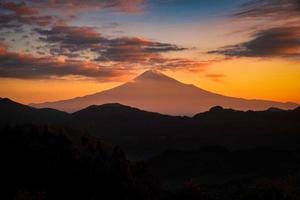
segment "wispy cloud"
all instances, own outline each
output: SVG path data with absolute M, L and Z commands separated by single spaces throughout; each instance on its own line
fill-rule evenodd
M 255 30 L 251 25 L 248 32 L 252 32 L 249 40 L 241 43 L 223 47 L 207 52 L 211 54 L 221 54 L 230 57 L 280 57 L 285 58 L 300 59 L 300 0 L 251 0 L 241 6 L 240 10 L 233 15 L 234 18 L 240 20 L 244 23 L 250 21 L 258 23 L 262 21 L 264 26 L 258 26 Z
M 7 10 L 14 12 L 17 15 L 33 15 L 38 14 L 38 10 L 36 8 L 32 8 L 26 5 L 25 2 L 18 3 L 12 2 L 3 2 L 1 3 L 0 4 L 1 8 Z
M 241 57 L 279 57 L 300 58 L 300 27 L 280 27 L 274 28 L 259 31 L 252 36 L 252 39 L 246 42 L 231 46 L 227 46 L 217 50 L 211 51 L 208 53 L 213 53 L 222 54 L 226 56 Z
M 46 1 L 40 0 L 31 0 L 31 1 L 36 7 L 41 8 L 54 9 L 63 11 L 68 14 L 73 13 L 73 14 L 79 12 L 88 10 L 107 9 L 111 9 L 114 11 L 118 11 L 128 13 L 135 13 L 140 12 L 143 8 L 145 6 L 146 2 L 145 0 L 84 0 L 86 1 L 78 0 L 53 0 L 49 1 L 45 0 Z
M 124 38 L 108 39 L 102 42 L 102 45 L 92 50 L 99 53 L 99 57 L 95 60 L 102 61 L 108 61 L 106 60 L 112 61 L 125 62 L 138 63 L 142 63 L 149 59 L 156 58 L 160 57 L 160 53 L 168 52 L 173 51 L 179 51 L 186 50 L 186 48 L 180 47 L 174 44 L 157 42 L 152 41 L 145 39 L 133 37 L 122 37 Z
M 49 1 L 45 0 L 37 0 L 17 1 L 13 1 L 5 0 L 0 2 L 0 29 L 2 28 L 19 27 L 23 25 L 32 25 L 45 26 L 53 24 L 58 25 L 66 24 L 66 20 L 71 18 L 75 18 L 80 15 L 81 12 L 91 10 L 97 10 L 110 9 L 113 11 L 117 11 L 125 13 L 134 13 L 138 12 L 142 9 L 145 4 L 145 0 L 87 0 L 83 1 L 79 0 L 53 0 Z
M 235 17 L 250 18 L 255 18 L 255 19 L 264 17 L 272 18 L 272 19 L 276 18 L 280 20 L 285 20 L 295 18 L 299 16 L 300 14 L 300 1 L 298 0 L 249 0 L 249 1 L 245 3 L 241 6 L 239 11 L 237 11 L 234 15 Z
M 142 60 L 146 59 L 150 57 L 156 57 L 158 53 L 164 52 L 185 50 L 185 48 L 179 47 L 174 44 L 164 43 L 152 41 L 145 39 L 134 37 L 110 38 L 103 36 L 92 27 L 59 26 L 55 26 L 50 29 L 43 29 L 39 28 L 35 30 L 41 35 L 40 40 L 50 45 L 52 52 L 59 51 L 60 54 L 68 53 L 72 52 L 85 51 L 89 50 L 97 54 L 97 61 L 101 61 L 105 62 L 109 60 L 110 61 L 123 61 L 138 62 Z
M 194 60 L 182 58 L 168 58 L 161 57 L 157 58 L 151 58 L 147 64 L 153 68 L 155 68 L 159 70 L 184 70 L 192 72 L 204 72 L 212 63 L 219 62 L 216 60 L 204 60 L 206 61 L 200 60 Z
M 73 60 L 60 60 L 53 57 L 35 57 L 31 55 L 9 52 L 4 44 L 0 44 L 0 77 L 20 78 L 25 79 L 47 79 L 55 77 L 61 77 L 71 75 L 75 75 L 95 78 L 99 80 L 103 80 L 104 79 L 108 80 L 114 77 L 122 76 L 122 69 L 115 67 L 114 68 L 103 66 L 97 63 L 92 62 L 88 62 Z
M 4 1 L 0 3 L 0 29 L 7 28 L 21 27 L 23 25 L 32 25 L 45 26 L 53 24 L 62 24 L 64 23 L 62 18 L 56 16 L 50 15 L 43 15 L 41 11 L 33 6 L 28 5 L 24 2 L 18 2 L 20 3 Z
M 222 82 L 225 77 L 225 75 L 223 74 L 206 74 L 204 75 L 207 79 L 208 78 L 213 81 L 216 82 Z

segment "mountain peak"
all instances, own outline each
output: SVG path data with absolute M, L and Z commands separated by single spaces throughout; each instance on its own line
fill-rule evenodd
M 144 81 L 148 80 L 159 81 L 173 81 L 178 82 L 178 81 L 162 73 L 157 70 L 156 70 L 150 69 L 152 70 L 148 70 L 144 72 L 135 78 L 134 81 Z

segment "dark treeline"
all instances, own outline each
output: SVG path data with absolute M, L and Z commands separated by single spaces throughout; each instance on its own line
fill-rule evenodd
M 99 140 L 86 134 L 81 136 L 78 141 L 70 140 L 66 133 L 71 130 L 60 127 L 29 125 L 20 125 L 16 126 L 6 126 L 1 129 L 1 182 L 4 189 L 0 195 L 1 199 L 31 200 L 36 199 L 42 200 L 47 199 L 132 199 L 175 200 L 179 199 L 226 200 L 256 199 L 269 200 L 294 200 L 299 198 L 299 157 L 297 152 L 278 151 L 274 155 L 268 150 L 254 150 L 231 152 L 221 147 L 212 147 L 201 149 L 195 152 L 169 151 L 146 162 L 131 163 L 120 147 L 116 146 L 109 152 L 104 150 Z M 221 177 L 225 175 L 231 176 L 231 180 L 225 181 L 215 181 L 204 183 L 200 178 L 214 175 Z M 178 177 L 182 182 L 176 189 L 168 188 L 161 184 L 161 180 L 171 180 Z M 234 174 L 246 174 L 254 173 L 250 177 L 236 178 Z M 265 157 L 278 155 L 280 157 L 276 162 L 274 158 Z M 266 164 L 270 171 L 265 174 L 266 170 Z M 292 157 L 285 157 L 292 153 Z M 153 172 L 158 175 L 154 177 Z M 284 162 L 279 166 L 275 165 Z M 263 154 L 256 158 L 259 154 Z
M 68 130 L 61 128 L 55 128 L 47 126 L 25 125 L 20 126 L 5 126 L 1 131 L 0 147 L 1 147 L 1 184 L 4 189 L 0 196 L 1 199 L 78 199 L 86 200 L 91 199 L 159 199 L 161 194 L 159 190 L 159 184 L 158 180 L 148 173 L 144 165 L 140 163 L 134 165 L 129 162 L 120 147 L 115 147 L 110 154 L 104 151 L 99 140 L 83 135 L 78 142 L 73 142 L 65 135 Z

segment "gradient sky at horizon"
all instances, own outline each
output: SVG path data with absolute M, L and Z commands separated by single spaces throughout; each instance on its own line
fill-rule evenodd
M 251 99 L 263 99 L 279 101 L 287 101 L 300 103 L 300 0 L 133 0 L 64 0 L 39 1 L 35 0 L 5 0 L 0 2 L 0 96 L 10 98 L 23 103 L 33 103 L 66 99 L 98 92 L 122 84 L 148 69 L 156 69 L 180 81 L 193 84 L 204 89 L 226 95 Z

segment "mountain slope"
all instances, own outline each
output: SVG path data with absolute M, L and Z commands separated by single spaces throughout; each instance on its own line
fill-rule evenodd
M 150 138 L 155 138 L 163 136 L 170 133 L 184 122 L 182 117 L 177 117 L 165 115 L 157 113 L 144 111 L 139 109 L 115 103 L 110 103 L 112 104 L 93 105 L 71 114 L 68 121 L 70 125 L 76 126 L 82 128 L 86 128 L 99 137 L 103 139 L 112 141 L 115 143 L 121 143 L 126 145 L 127 141 L 130 143 L 144 141 Z
M 0 124 L 4 124 L 7 123 L 12 124 L 12 123 L 16 124 L 31 123 L 39 123 L 46 124 L 51 123 L 60 122 L 68 116 L 68 114 L 58 110 L 46 108 L 38 109 L 25 105 L 15 102 L 7 98 L 0 98 Z
M 37 104 L 32 104 L 32 106 L 39 108 L 47 107 L 70 112 L 76 111 L 91 105 L 98 105 L 115 102 L 154 112 L 173 115 L 187 115 L 191 116 L 197 113 L 206 111 L 210 108 L 216 105 L 219 105 L 226 108 L 231 108 L 241 110 L 264 110 L 270 107 L 276 107 L 282 109 L 290 109 L 296 107 L 298 104 L 288 103 L 284 103 L 260 100 L 249 100 L 224 96 L 207 91 L 190 84 L 185 84 L 156 71 L 149 70 L 145 72 L 131 81 L 115 88 L 90 95 L 67 100 Z

